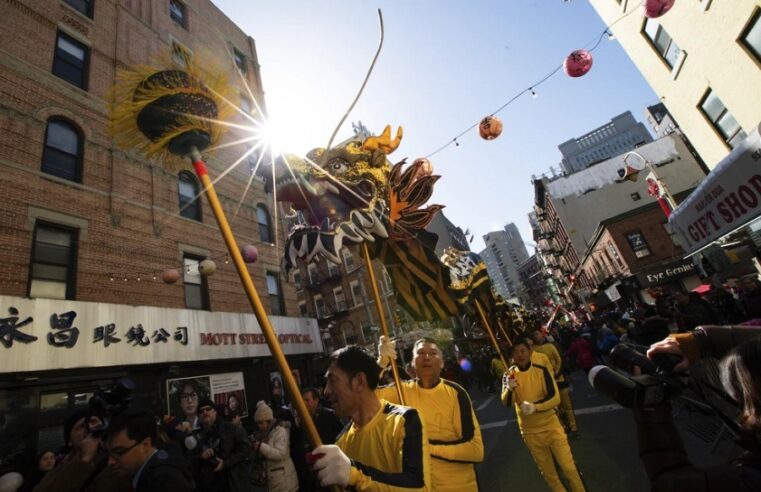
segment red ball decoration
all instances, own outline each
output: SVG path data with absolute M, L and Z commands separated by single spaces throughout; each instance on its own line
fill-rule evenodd
M 589 51 L 581 49 L 582 50 L 576 50 L 569 54 L 564 63 L 564 70 L 567 75 L 571 77 L 580 77 L 586 74 L 592 68 L 593 60 L 591 53 Z
M 675 0 L 646 0 L 644 7 L 644 15 L 649 18 L 656 18 L 660 17 L 665 14 L 674 6 Z
M 502 133 L 503 125 L 500 119 L 495 116 L 491 115 L 483 118 L 478 125 L 479 135 L 486 140 L 492 140 L 498 137 Z
M 165 269 L 161 274 L 161 280 L 167 284 L 172 284 L 178 281 L 180 277 L 180 272 L 176 269 Z
M 246 244 L 241 249 L 241 254 L 245 263 L 255 263 L 258 258 L 258 250 L 254 245 Z

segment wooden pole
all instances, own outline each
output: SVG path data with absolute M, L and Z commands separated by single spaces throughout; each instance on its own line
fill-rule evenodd
M 486 330 L 489 335 L 492 342 L 506 370 L 509 367 L 505 360 L 496 338 L 492 329 L 487 319 L 484 311 L 478 299 L 474 299 L 474 303 L 480 319 L 483 326 Z
M 381 327 L 382 334 L 388 338 L 389 332 L 384 312 L 382 306 L 377 282 L 371 260 L 367 243 L 363 241 L 362 246 L 362 250 L 366 267 L 368 274 L 378 316 Z M 396 360 L 391 359 L 391 364 L 392 372 L 399 400 L 403 406 L 405 403 Z

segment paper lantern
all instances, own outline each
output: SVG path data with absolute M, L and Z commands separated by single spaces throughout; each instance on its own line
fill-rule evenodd
M 433 171 L 432 165 L 428 159 L 424 158 L 418 158 L 413 161 L 412 165 L 417 167 L 416 171 L 415 178 L 416 179 L 432 175 Z
M 656 18 L 660 17 L 665 14 L 674 6 L 675 0 L 646 0 L 644 7 L 644 15 L 649 18 Z
M 590 52 L 582 49 L 583 50 L 576 50 L 569 54 L 564 63 L 564 70 L 567 75 L 571 77 L 580 77 L 586 74 L 591 68 L 593 63 L 593 59 Z
M 496 138 L 501 134 L 503 129 L 503 125 L 501 121 L 498 117 L 491 115 L 483 118 L 480 122 L 478 127 L 479 129 L 479 135 L 483 138 L 487 140 L 492 140 Z
M 205 276 L 209 276 L 215 273 L 216 269 L 216 265 L 215 262 L 209 259 L 205 259 L 200 262 L 199 267 L 199 271 L 201 275 Z
M 252 245 L 248 244 L 241 247 L 241 254 L 245 263 L 255 263 L 258 258 L 258 251 L 256 247 Z
M 172 284 L 178 281 L 180 277 L 180 272 L 176 269 L 165 269 L 161 274 L 161 280 L 167 284 Z

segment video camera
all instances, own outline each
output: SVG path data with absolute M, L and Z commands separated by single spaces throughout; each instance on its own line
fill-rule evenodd
M 619 344 L 613 348 L 610 354 L 610 365 L 615 368 L 602 365 L 594 366 L 589 373 L 589 382 L 596 389 L 621 405 L 628 408 L 650 407 L 667 400 L 680 392 L 685 386 L 681 379 L 672 372 L 674 367 L 682 358 L 678 356 L 665 354 L 656 354 L 652 360 L 637 350 L 635 345 Z M 625 376 L 621 371 L 633 373 L 636 366 L 640 369 L 642 375 L 632 376 Z
M 128 408 L 132 400 L 131 394 L 137 385 L 129 378 L 123 378 L 109 386 L 98 387 L 88 402 L 89 409 L 86 421 L 88 426 L 88 432 L 96 438 L 100 438 L 107 429 L 112 418 L 118 415 Z M 93 418 L 97 418 L 101 423 L 94 426 L 89 425 Z

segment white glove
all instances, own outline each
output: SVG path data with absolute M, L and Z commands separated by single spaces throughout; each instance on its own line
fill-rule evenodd
M 385 336 L 380 336 L 378 347 L 378 363 L 383 370 L 390 365 L 392 360 L 397 360 L 396 342 Z
M 514 378 L 511 378 L 507 372 L 505 372 L 504 374 L 503 372 L 502 384 L 503 390 L 506 386 L 509 390 L 513 391 L 518 385 L 518 381 Z
M 347 486 L 349 482 L 351 467 L 351 461 L 341 450 L 337 445 L 323 445 L 314 449 L 313 454 L 323 454 L 323 456 L 315 462 L 313 469 L 318 472 L 318 477 L 321 486 L 326 487 L 336 485 L 343 487 Z
M 524 401 L 520 406 L 521 411 L 523 415 L 530 415 L 536 412 L 536 405 L 533 403 L 526 401 Z

